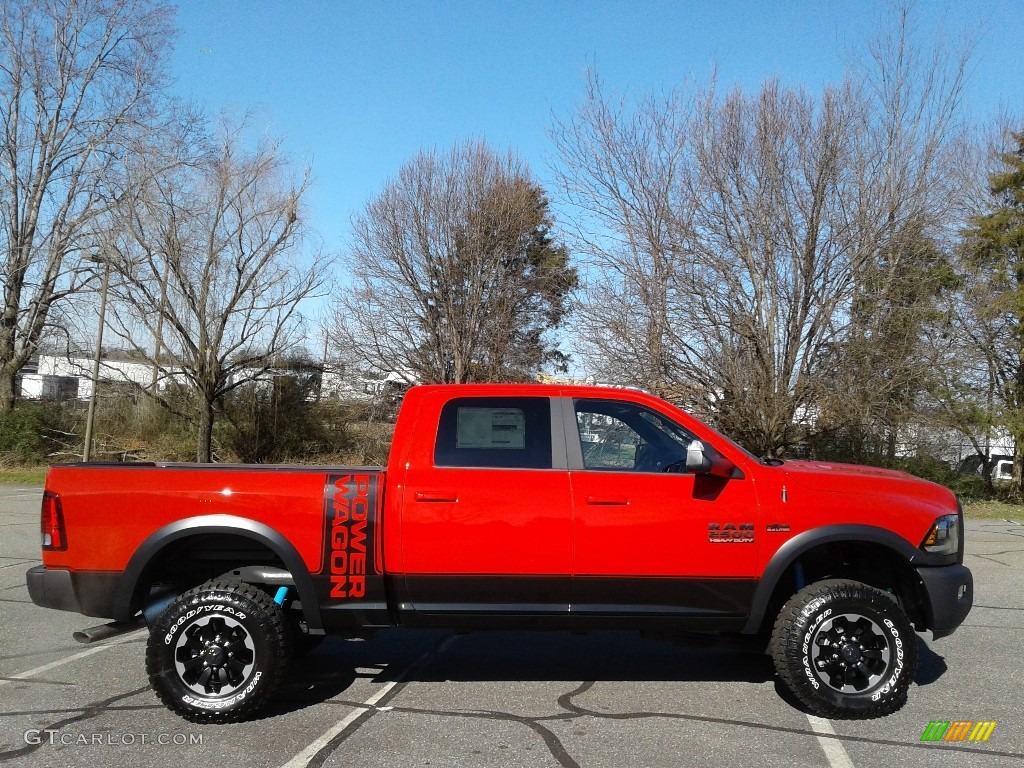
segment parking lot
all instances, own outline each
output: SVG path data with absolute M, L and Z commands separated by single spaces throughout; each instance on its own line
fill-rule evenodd
M 769 658 L 724 648 L 685 648 L 619 631 L 589 634 L 382 632 L 369 642 L 329 638 L 315 651 L 294 664 L 289 683 L 260 720 L 225 726 L 196 726 L 163 709 L 149 688 L 144 669 L 144 630 L 90 645 L 75 643 L 71 632 L 101 621 L 33 606 L 25 588 L 24 570 L 38 563 L 38 516 L 40 489 L 0 486 L 0 763 L 12 766 L 365 766 L 496 766 L 615 768 L 631 766 L 832 766 L 1024 766 L 1024 718 L 1019 703 L 1024 657 L 1024 524 L 1010 521 L 968 521 L 966 562 L 976 579 L 975 609 L 955 635 L 937 642 L 922 638 L 918 676 L 905 709 L 878 721 L 826 721 L 805 714 L 778 688 Z M 986 742 L 921 742 L 922 734 L 931 721 L 996 721 Z

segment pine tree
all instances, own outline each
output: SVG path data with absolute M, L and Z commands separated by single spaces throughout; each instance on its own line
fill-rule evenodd
M 1015 461 L 1011 491 L 1019 496 L 1022 488 L 1022 450 L 1024 446 L 1024 132 L 1010 133 L 1015 149 L 997 155 L 1001 167 L 989 175 L 990 204 L 986 210 L 970 218 L 970 227 L 964 233 L 969 265 L 986 288 L 986 299 L 978 309 L 978 320 L 996 329 L 986 337 L 995 341 L 995 347 L 988 351 L 996 381 L 996 393 L 1001 406 L 998 420 L 1011 434 L 1015 443 L 1014 455 Z

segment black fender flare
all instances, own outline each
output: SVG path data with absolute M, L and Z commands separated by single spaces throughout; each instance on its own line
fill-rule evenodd
M 780 579 L 787 569 L 805 553 L 821 545 L 836 542 L 868 543 L 882 546 L 903 559 L 910 567 L 932 564 L 928 555 L 897 534 L 884 528 L 863 524 L 836 524 L 804 531 L 783 544 L 776 552 L 766 566 L 759 581 L 753 597 L 747 622 L 741 632 L 745 634 L 756 634 L 763 620 L 770 600 Z
M 305 620 L 311 630 L 324 630 L 312 577 L 295 547 L 279 532 L 262 523 L 233 515 L 214 514 L 181 519 L 164 526 L 147 537 L 135 551 L 124 571 L 114 598 L 114 619 L 128 621 L 141 606 L 134 605 L 138 584 L 154 557 L 170 543 L 193 535 L 210 533 L 239 535 L 259 543 L 279 557 L 290 573 L 301 601 Z

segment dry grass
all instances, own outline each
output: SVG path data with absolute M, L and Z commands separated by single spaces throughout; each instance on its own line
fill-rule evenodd
M 43 467 L 14 468 L 0 467 L 0 484 L 15 485 L 40 486 L 43 485 L 48 467 L 42 466 Z
M 1011 520 L 1024 521 L 1024 506 L 1017 504 L 1012 504 L 1001 501 L 992 500 L 990 501 L 972 501 L 964 504 L 964 514 L 967 519 Z

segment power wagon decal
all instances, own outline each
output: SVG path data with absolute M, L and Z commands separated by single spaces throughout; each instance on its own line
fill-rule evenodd
M 324 496 L 324 512 L 325 518 L 322 567 L 317 579 L 317 589 L 321 609 L 341 608 L 372 607 L 385 601 L 378 523 L 380 498 L 379 475 L 372 473 L 327 474 Z

